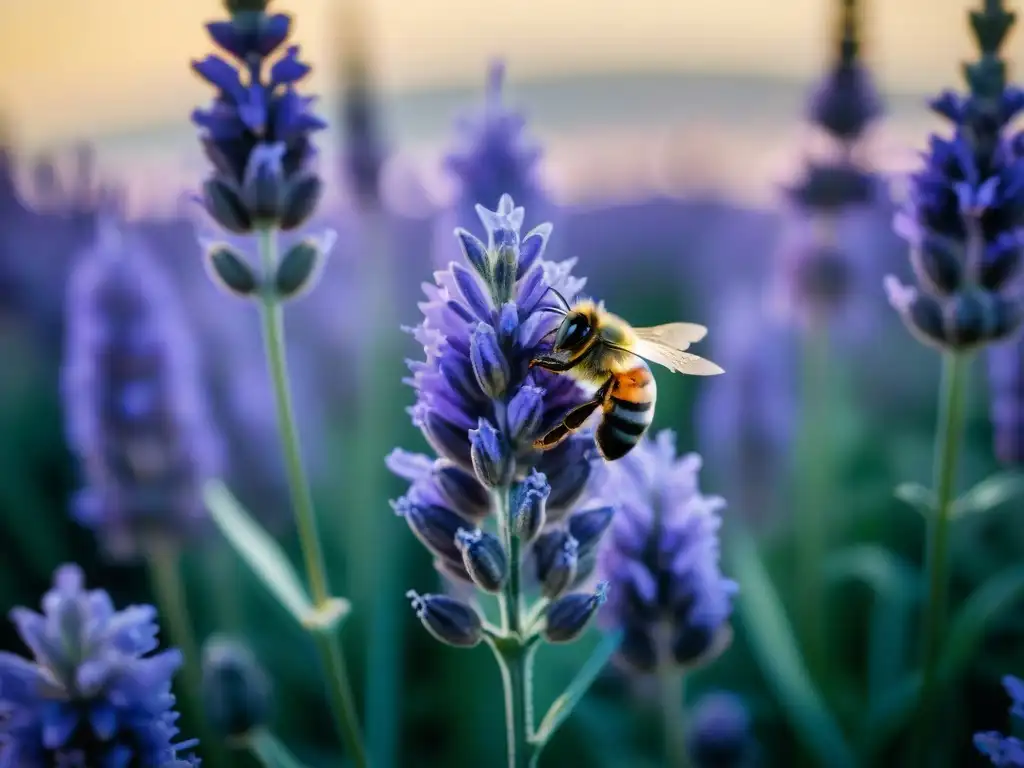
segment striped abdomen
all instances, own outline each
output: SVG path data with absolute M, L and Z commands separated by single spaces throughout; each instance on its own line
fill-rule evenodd
M 638 443 L 653 421 L 656 396 L 656 384 L 650 368 L 642 360 L 638 366 L 626 372 L 614 375 L 613 383 L 606 397 L 603 408 L 604 414 L 595 436 L 598 449 L 606 460 L 615 460 L 625 455 Z

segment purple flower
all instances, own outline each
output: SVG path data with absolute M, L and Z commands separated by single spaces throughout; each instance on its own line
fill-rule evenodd
M 979 61 L 964 68 L 971 91 L 965 95 L 947 91 L 931 101 L 931 109 L 954 126 L 952 137 L 932 136 L 923 168 L 911 176 L 907 207 L 896 219 L 896 231 L 910 242 L 912 263 L 919 284 L 918 288 L 903 286 L 892 276 L 885 279 L 890 301 L 919 341 L 941 349 L 968 350 L 1012 337 L 1024 319 L 1020 300 L 1010 289 L 1020 266 L 1024 215 L 1024 146 L 1019 135 L 1010 140 L 1008 125 L 1024 106 L 1024 91 L 1006 85 L 1005 63 L 997 56 L 1003 40 L 1013 23 L 1013 15 L 986 2 L 984 11 L 972 13 L 972 28 L 982 54 Z
M 691 760 L 696 768 L 740 768 L 751 764 L 753 749 L 750 716 L 742 700 L 734 695 L 724 691 L 704 695 L 693 707 L 689 717 L 688 735 L 686 741 Z
M 72 276 L 68 298 L 66 351 L 62 385 L 69 442 L 82 464 L 85 486 L 76 499 L 74 513 L 79 522 L 96 531 L 112 556 L 129 559 L 156 542 L 177 542 L 195 531 L 197 523 L 206 518 L 201 496 L 202 483 L 220 470 L 221 446 L 212 429 L 201 387 L 195 352 L 183 315 L 165 277 L 139 244 L 106 224 L 94 249 L 83 255 Z
M 53 589 L 44 595 L 41 614 L 24 608 L 14 608 L 10 614 L 22 639 L 35 657 L 31 660 L 9 653 L 0 653 L 0 767 L 19 768 L 47 765 L 89 768 L 127 768 L 132 765 L 177 768 L 200 765 L 198 760 L 179 754 L 194 747 L 196 742 L 172 743 L 178 733 L 170 684 L 183 659 L 176 649 L 153 654 L 158 646 L 154 607 L 137 605 L 117 612 L 105 590 L 86 591 L 82 571 L 75 565 L 64 565 L 55 572 Z
M 975 747 L 990 759 L 992 765 L 1004 768 L 1024 768 L 1024 742 L 1017 738 L 1003 735 L 994 731 L 975 734 L 974 739 Z M 1011 714 L 1017 718 L 1024 718 L 1024 681 L 1008 675 L 1003 680 L 1004 687 L 1013 700 Z
M 466 542 L 481 540 L 476 530 L 488 523 L 496 509 L 493 496 L 508 493 L 509 524 L 527 544 L 544 523 L 551 530 L 572 524 L 577 516 L 569 515 L 587 489 L 596 456 L 592 436 L 581 432 L 544 454 L 534 450 L 533 443 L 586 397 L 571 378 L 528 367 L 532 358 L 550 348 L 550 333 L 557 318 L 543 309 L 557 305 L 551 289 L 571 297 L 583 287 L 584 281 L 570 276 L 574 260 L 555 264 L 542 259 L 550 228 L 545 224 L 520 237 L 524 212 L 506 194 L 495 212 L 477 207 L 487 231 L 487 243 L 463 230 L 456 231 L 466 259 L 434 274 L 436 283 L 424 285 L 428 300 L 420 305 L 425 319 L 411 332 L 425 349 L 425 360 L 410 363 L 416 400 L 410 414 L 439 458 L 396 451 L 387 459 L 390 470 L 411 481 L 410 491 L 393 505 L 435 557 L 443 574 L 473 585 L 482 573 L 490 574 L 476 585 L 492 592 L 500 581 L 498 542 L 487 538 L 489 568 L 466 568 Z M 604 529 L 577 521 L 577 529 L 586 531 L 591 549 Z M 589 574 L 581 559 L 568 581 L 576 585 Z M 534 545 L 542 549 L 545 533 Z
M 729 623 L 736 583 L 724 578 L 719 570 L 718 511 L 726 505 L 724 499 L 701 495 L 697 481 L 702 459 L 694 453 L 676 457 L 674 433 L 666 430 L 641 444 L 625 458 L 609 466 L 604 496 L 617 503 L 618 510 L 608 539 L 599 555 L 598 572 L 609 584 L 609 603 L 598 619 L 606 629 L 622 629 L 625 635 L 617 658 L 625 667 L 638 672 L 652 672 L 665 665 L 688 667 L 705 663 L 724 649 L 732 637 Z
M 289 34 L 290 18 L 283 14 L 268 16 L 258 9 L 235 14 L 230 21 L 213 22 L 206 27 L 213 41 L 238 62 L 238 66 L 213 53 L 191 65 L 194 71 L 219 92 L 209 108 L 193 110 L 192 121 L 201 130 L 201 144 L 215 171 L 203 186 L 202 203 L 212 218 L 229 231 L 241 234 L 262 228 L 296 229 L 313 214 L 322 192 L 322 182 L 311 167 L 315 152 L 310 136 L 327 125 L 311 112 L 315 98 L 300 95 L 295 87 L 310 73 L 310 67 L 299 59 L 299 46 L 291 46 L 268 67 L 269 59 L 283 44 Z

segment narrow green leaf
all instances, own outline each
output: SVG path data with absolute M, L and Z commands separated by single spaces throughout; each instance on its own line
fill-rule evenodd
M 262 763 L 265 768 L 306 768 L 290 751 L 287 747 L 270 732 L 262 729 L 249 735 L 244 742 L 252 754 Z
M 934 514 L 937 502 L 933 491 L 917 483 L 902 483 L 894 490 L 894 496 L 915 509 L 927 518 Z
M 874 758 L 909 721 L 918 699 L 921 685 L 921 674 L 917 672 L 891 683 L 886 691 L 867 711 L 861 730 L 863 750 L 868 764 L 874 764 Z
M 826 578 L 834 582 L 853 580 L 861 581 L 881 597 L 905 601 L 914 599 L 921 593 L 915 569 L 905 560 L 894 553 L 880 546 L 867 544 L 850 547 L 836 552 L 827 559 L 825 566 Z
M 562 694 L 554 701 L 542 720 L 533 741 L 539 747 L 543 747 L 551 738 L 581 700 L 599 674 L 617 650 L 622 640 L 622 631 L 617 631 L 603 637 L 590 656 Z
M 215 480 L 208 482 L 204 489 L 204 499 L 213 519 L 229 542 L 278 601 L 300 624 L 307 625 L 317 614 L 298 576 L 284 553 L 262 527 L 250 517 L 222 482 Z
M 793 632 L 786 617 L 781 601 L 761 560 L 755 544 L 748 533 L 738 532 L 732 538 L 729 548 L 731 570 L 741 587 L 736 607 L 745 625 L 749 642 L 763 674 L 775 693 L 798 737 L 816 757 L 818 762 L 831 768 L 855 768 L 857 761 L 838 724 L 832 716 L 803 663 Z
M 952 680 L 959 676 L 974 657 L 988 630 L 996 619 L 1016 602 L 1024 597 L 1024 564 L 1005 569 L 978 587 L 959 608 L 952 618 L 946 634 L 946 641 L 940 661 L 940 673 L 945 679 Z
M 1014 498 L 1024 494 L 1024 474 L 1013 471 L 1009 471 L 994 474 L 982 480 L 958 498 L 952 505 L 952 515 L 957 516 L 985 512 L 997 507 Z

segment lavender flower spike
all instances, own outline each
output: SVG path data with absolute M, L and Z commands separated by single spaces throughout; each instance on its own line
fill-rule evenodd
M 69 441 L 82 463 L 86 485 L 74 504 L 75 518 L 98 533 L 110 555 L 120 559 L 133 559 L 154 545 L 177 544 L 192 535 L 206 516 L 201 497 L 202 484 L 221 469 L 221 445 L 212 430 L 193 347 L 184 317 L 166 279 L 142 247 L 109 222 L 102 227 L 96 247 L 82 255 L 70 279 L 67 315 L 67 344 L 62 381 Z
M 694 453 L 676 457 L 674 433 L 665 430 L 652 439 L 643 441 L 631 454 L 610 467 L 605 496 L 616 501 L 619 509 L 607 544 L 600 554 L 598 573 L 610 583 L 608 607 L 598 619 L 606 629 L 622 628 L 626 634 L 617 661 L 634 672 L 647 673 L 673 667 L 689 668 L 710 662 L 726 648 L 731 638 L 729 620 L 737 584 L 723 577 L 719 569 L 719 510 L 725 506 L 723 498 L 701 495 L 697 481 L 702 459 Z
M 202 203 L 212 218 L 228 231 L 241 234 L 272 227 L 289 230 L 302 226 L 312 214 L 322 194 L 322 181 L 311 167 L 315 152 L 310 135 L 327 125 L 310 111 L 315 98 L 300 95 L 295 87 L 310 73 L 310 67 L 299 59 L 299 46 L 290 46 L 269 68 L 270 58 L 284 43 L 290 30 L 290 17 L 284 14 L 265 15 L 266 1 L 257 8 L 239 10 L 230 21 L 211 22 L 206 28 L 215 43 L 238 62 L 238 66 L 217 55 L 209 55 L 191 65 L 198 76 L 218 90 L 212 106 L 194 111 L 191 119 L 200 130 L 204 150 L 215 171 L 203 186 Z
M 540 641 L 567 642 L 579 636 L 604 600 L 604 590 L 571 592 L 592 574 L 599 542 L 611 519 L 611 509 L 599 506 L 577 509 L 595 474 L 593 436 L 579 433 L 552 450 L 538 454 L 532 443 L 587 396 L 571 379 L 528 366 L 531 359 L 548 348 L 555 317 L 545 310 L 557 305 L 553 291 L 574 296 L 584 284 L 569 273 L 575 262 L 549 263 L 542 258 L 551 226 L 543 225 L 521 237 L 520 232 L 525 213 L 505 194 L 494 211 L 476 206 L 487 233 L 486 242 L 463 230 L 455 230 L 465 259 L 435 274 L 435 283 L 425 285 L 424 319 L 412 332 L 425 349 L 425 360 L 410 363 L 416 402 L 410 413 L 439 458 L 394 451 L 388 459 L 390 470 L 411 481 L 409 492 L 393 506 L 435 558 L 439 572 L 479 593 L 500 592 L 502 627 L 481 624 L 473 606 L 457 600 L 446 605 L 445 621 L 423 609 L 425 597 L 416 610 L 429 631 L 455 645 L 470 645 L 482 638 L 491 646 L 501 667 L 506 689 L 510 767 L 518 768 L 542 747 L 550 733 L 534 734 L 526 698 L 534 645 Z M 524 606 L 522 598 L 528 587 L 534 594 L 532 605 Z M 451 630 L 457 623 L 466 638 Z
M 24 643 L 36 657 L 30 660 L 8 653 L 0 653 L 0 768 L 19 768 L 42 765 L 123 768 L 127 766 L 154 766 L 158 768 L 183 768 L 200 765 L 198 759 L 184 756 L 197 742 L 172 743 L 178 734 L 170 681 L 183 661 L 177 649 L 153 654 L 158 645 L 155 608 L 142 605 L 117 612 L 105 590 L 86 591 L 82 571 L 75 565 L 64 565 L 55 572 L 53 589 L 42 598 L 42 614 L 16 607 L 10 614 Z

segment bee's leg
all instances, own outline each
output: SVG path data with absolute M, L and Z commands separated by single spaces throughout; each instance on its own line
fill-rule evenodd
M 532 359 L 529 364 L 529 368 L 538 367 L 555 372 L 564 372 L 569 370 L 574 367 L 575 361 L 566 359 L 552 355 L 541 355 Z
M 563 420 L 542 437 L 534 442 L 534 449 L 547 450 L 557 445 L 574 432 L 580 429 L 591 415 L 604 403 L 608 392 L 614 380 L 610 378 L 595 394 L 592 399 L 573 408 L 566 414 Z

